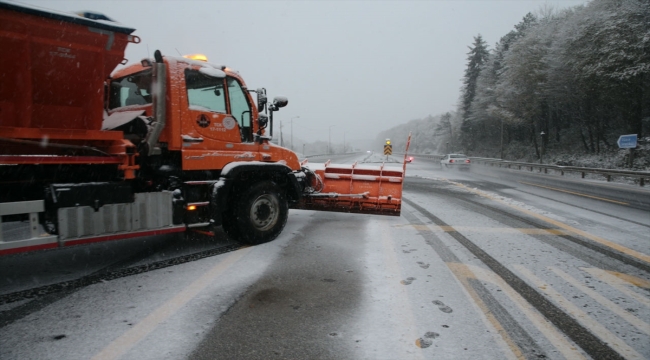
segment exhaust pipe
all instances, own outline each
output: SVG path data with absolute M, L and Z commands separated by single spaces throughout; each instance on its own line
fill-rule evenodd
M 145 140 L 146 146 L 146 152 L 148 156 L 155 155 L 159 155 L 161 151 L 158 145 L 159 138 L 166 124 L 166 65 L 164 62 L 160 51 L 156 50 L 154 54 L 155 63 L 153 63 L 152 80 L 152 108 L 154 122 Z

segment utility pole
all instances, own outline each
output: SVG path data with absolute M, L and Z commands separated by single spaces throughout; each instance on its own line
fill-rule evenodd
M 329 130 L 328 147 L 328 154 L 331 154 L 331 128 L 335 126 L 336 125 L 331 125 L 329 126 Z
M 296 118 L 300 118 L 300 116 L 294 116 L 296 117 L 292 117 L 290 121 L 291 121 L 291 142 L 290 147 L 292 151 L 293 149 L 293 119 Z
M 539 163 L 542 164 L 544 163 L 544 135 L 546 135 L 543 130 L 539 135 L 539 136 L 542 140 L 542 143 L 540 144 L 539 157 Z
M 280 119 L 280 146 L 283 147 L 283 140 L 282 131 L 283 133 L 282 128 L 282 122 Z
M 504 127 L 503 118 L 501 118 L 501 142 L 500 153 L 500 157 L 503 161 L 504 157 L 504 131 L 503 133 Z

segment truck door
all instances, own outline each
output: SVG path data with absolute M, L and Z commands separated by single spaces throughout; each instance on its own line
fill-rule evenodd
M 193 130 L 201 136 L 216 140 L 234 143 L 240 143 L 242 138 L 240 128 L 236 119 L 228 113 L 225 73 L 221 72 L 212 73 L 188 68 L 185 71 L 188 105 L 188 110 Z

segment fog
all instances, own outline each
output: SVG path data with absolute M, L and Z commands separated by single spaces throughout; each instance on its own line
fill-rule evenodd
M 481 34 L 491 47 L 529 12 L 535 12 L 543 6 L 561 8 L 585 4 L 586 0 L 548 1 L 303 1 L 123 1 L 26 0 L 18 2 L 63 11 L 91 11 L 100 12 L 123 24 L 137 29 L 134 34 L 143 39 L 139 45 L 130 44 L 125 55 L 130 62 L 149 56 L 158 49 L 164 54 L 173 55 L 199 53 L 207 55 L 211 63 L 226 65 L 240 72 L 250 88 L 265 87 L 270 96 L 283 95 L 289 97 L 289 105 L 277 114 L 276 121 L 283 122 L 285 141 L 290 136 L 292 123 L 294 141 L 329 141 L 341 143 L 345 137 L 348 143 L 361 139 L 373 139 L 381 131 L 410 120 L 455 110 L 469 46 L 477 34 Z

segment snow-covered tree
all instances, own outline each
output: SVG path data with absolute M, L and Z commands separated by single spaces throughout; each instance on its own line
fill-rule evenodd
M 600 152 L 602 146 L 613 147 L 613 143 L 620 133 L 644 134 L 643 119 L 650 117 L 650 55 L 650 2 L 639 0 L 596 0 L 583 7 L 578 8 L 563 21 L 556 36 L 549 59 L 551 70 L 549 80 L 556 92 L 557 107 L 572 115 L 571 122 L 579 128 L 580 139 L 587 151 Z
M 476 83 L 480 73 L 482 65 L 485 63 L 489 55 L 487 45 L 479 33 L 478 36 L 474 37 L 474 43 L 469 48 L 470 50 L 467 55 L 467 66 L 463 80 L 463 104 L 462 102 L 463 117 L 467 119 L 467 114 L 471 105 L 472 100 L 474 99 L 476 88 Z
M 513 111 L 503 107 L 503 100 L 515 98 L 511 92 L 514 88 L 509 82 L 504 83 L 503 73 L 508 71 L 508 64 L 505 57 L 510 53 L 511 48 L 520 39 L 525 36 L 526 32 L 537 23 L 536 17 L 529 12 L 514 29 L 500 39 L 494 50 L 488 53 L 479 69 L 479 74 L 475 81 L 474 94 L 468 110 L 463 112 L 463 142 L 469 150 L 478 146 L 485 148 L 501 143 L 501 127 L 503 122 L 510 124 L 517 124 L 517 120 L 521 120 L 521 117 L 514 116 Z
M 489 55 L 488 49 L 487 45 L 480 34 L 474 38 L 474 43 L 469 48 L 467 60 L 467 65 L 463 79 L 462 98 L 461 110 L 463 122 L 461 130 L 464 134 L 465 139 L 469 147 L 471 147 L 471 139 L 473 135 L 470 119 L 471 111 L 471 104 L 475 97 L 477 81 L 483 64 L 485 63 Z

